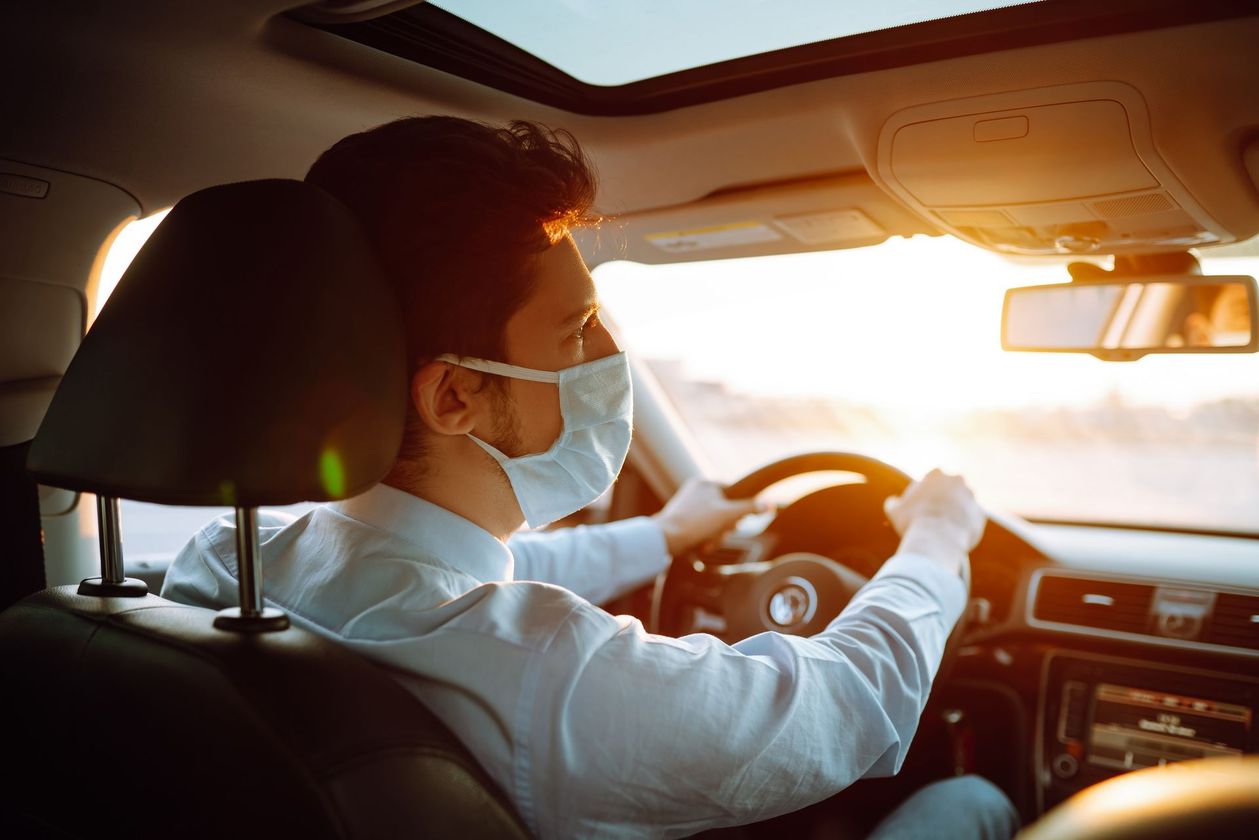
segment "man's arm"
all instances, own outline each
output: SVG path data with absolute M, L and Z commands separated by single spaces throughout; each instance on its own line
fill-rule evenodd
M 531 792 L 542 834 L 581 836 L 602 823 L 649 824 L 666 836 L 682 836 L 710 827 L 758 821 L 823 800 L 860 778 L 897 773 L 909 749 L 949 632 L 963 608 L 964 592 L 959 578 L 931 559 L 900 553 L 887 564 L 825 631 L 809 639 L 765 632 L 730 647 L 703 633 L 678 639 L 647 635 L 639 623 L 586 607 L 575 610 L 547 653 L 534 664 L 541 669 L 530 706 Z
M 705 828 L 763 820 L 820 801 L 863 777 L 897 773 L 910 747 L 949 633 L 963 610 L 966 595 L 958 571 L 981 535 L 986 519 L 961 480 L 934 472 L 888 503 L 887 510 L 904 539 L 901 548 L 824 631 L 808 639 L 766 632 L 729 646 L 703 633 L 677 639 L 648 635 L 637 621 L 578 607 L 541 660 L 530 730 L 534 748 L 533 791 L 543 834 L 580 835 L 600 822 L 649 823 L 667 836 L 682 836 Z M 563 822 L 546 825 L 547 814 L 557 815 Z
M 523 532 L 512 537 L 508 544 L 515 560 L 514 579 L 550 583 L 564 587 L 592 603 L 604 603 L 651 580 L 668 566 L 670 559 L 664 535 L 657 523 L 648 517 L 637 517 L 604 525 L 575 527 L 543 532 Z
M 515 559 L 514 579 L 551 583 L 562 586 L 594 603 L 603 603 L 647 583 L 667 567 L 671 558 L 731 527 L 742 516 L 757 509 L 755 500 L 727 500 L 716 483 L 694 480 L 686 482 L 660 512 L 651 517 L 638 517 L 598 526 L 581 526 L 544 532 L 526 532 L 515 535 L 508 543 Z

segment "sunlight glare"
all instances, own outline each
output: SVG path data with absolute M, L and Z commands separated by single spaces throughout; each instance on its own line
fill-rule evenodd
M 98 315 L 137 253 L 171 209 L 167 208 L 144 218 L 130 222 L 118 233 L 105 257 L 95 298 L 92 321 Z
M 1067 281 L 1063 263 L 1017 264 L 954 239 L 917 237 L 856 250 L 657 266 L 620 262 L 599 266 L 596 280 L 610 312 L 627 330 L 628 345 L 643 357 L 681 360 L 689 378 L 723 383 L 735 391 L 762 396 L 824 396 L 877 405 L 908 420 L 937 418 L 979 408 L 1093 404 L 1115 393 L 1137 402 L 1192 404 L 1218 395 L 1238 393 L 1239 380 L 1249 380 L 1251 393 L 1259 393 L 1255 356 L 1216 357 L 1209 367 L 1193 356 L 1161 356 L 1128 363 L 1105 363 L 1084 354 L 1005 353 L 999 345 L 1003 295 L 1009 287 Z M 1184 379 L 1174 394 L 1166 391 L 1168 373 Z
M 620 340 L 651 372 L 683 420 L 718 480 L 729 481 L 784 455 L 827 449 L 872 455 L 919 477 L 934 466 L 965 475 L 984 505 L 1051 519 L 1213 527 L 1259 534 L 1259 354 L 1152 355 L 1135 362 L 1104 362 L 1086 354 L 1007 352 L 999 347 L 1003 296 L 1010 287 L 1068 281 L 1065 258 L 1011 260 L 950 238 L 914 237 L 862 249 L 666 265 L 611 262 L 595 269 L 596 285 Z M 1257 274 L 1259 258 L 1211 256 L 1200 256 L 1206 274 Z

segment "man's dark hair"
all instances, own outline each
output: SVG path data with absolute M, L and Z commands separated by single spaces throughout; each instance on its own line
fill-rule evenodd
M 441 352 L 503 360 L 505 323 L 530 295 L 534 285 L 534 259 L 573 228 L 588 224 L 597 184 L 592 169 L 572 134 L 519 120 L 500 128 L 452 116 L 405 118 L 344 138 L 321 155 L 305 177 L 342 201 L 357 216 L 375 247 L 404 312 L 411 373 Z M 415 457 L 422 453 L 419 417 L 410 411 L 402 457 Z

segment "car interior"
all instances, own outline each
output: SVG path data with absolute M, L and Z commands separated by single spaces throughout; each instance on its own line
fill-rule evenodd
M 690 477 L 719 480 L 730 498 L 770 498 L 775 506 L 673 563 L 655 582 L 602 606 L 666 635 L 709 632 L 730 643 L 767 630 L 808 636 L 825 626 L 898 546 L 882 505 L 937 463 L 965 474 L 990 516 L 970 563 L 968 608 L 950 638 L 906 766 L 895 779 L 858 781 L 835 806 L 871 814 L 928 781 L 974 772 L 1007 794 L 1032 838 L 1236 836 L 1259 824 L 1259 297 L 1259 5 L 1237 0 L 887 3 L 861 10 L 824 2 L 597 3 L 586 0 L 250 0 L 5 5 L 0 152 L 0 716 L 0 834 L 16 837 L 138 836 L 529 837 L 515 808 L 458 740 L 382 667 L 296 627 L 266 601 L 256 519 L 259 508 L 303 511 L 362 492 L 384 478 L 401 439 L 407 392 L 401 323 L 363 234 L 342 206 L 300 178 L 338 138 L 402 117 L 445 113 L 498 125 L 521 118 L 573 133 L 599 172 L 599 227 L 574 233 L 634 377 L 634 439 L 626 466 L 611 492 L 560 526 L 653 514 Z M 164 569 L 196 528 L 217 513 L 236 517 L 240 607 L 217 612 L 160 598 Z

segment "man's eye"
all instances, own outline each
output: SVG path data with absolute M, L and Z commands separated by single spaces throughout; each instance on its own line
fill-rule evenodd
M 582 325 L 574 335 L 579 339 L 584 339 L 586 332 L 598 326 L 600 322 L 597 314 L 592 314 Z

